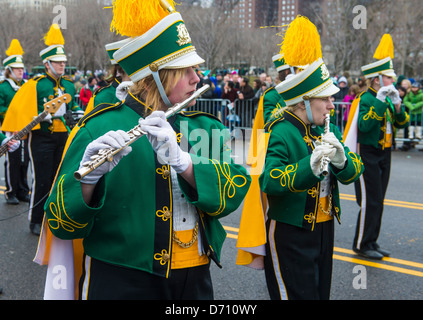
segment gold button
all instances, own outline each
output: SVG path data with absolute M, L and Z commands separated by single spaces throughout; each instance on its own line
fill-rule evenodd
M 159 68 L 159 66 L 155 63 L 151 63 L 149 66 L 150 70 L 154 72 L 157 72 Z
M 166 253 L 167 254 L 163 254 L 162 259 L 163 261 L 168 262 L 170 259 L 170 255 Z
M 167 220 L 168 219 L 170 218 L 172 214 L 171 211 L 167 210 L 164 212 L 164 216 Z
M 171 175 L 170 171 L 168 170 L 164 170 L 163 173 L 164 177 L 167 178 Z

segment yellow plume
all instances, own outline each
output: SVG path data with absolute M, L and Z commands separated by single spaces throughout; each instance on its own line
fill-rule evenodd
M 375 52 L 374 57 L 375 59 L 380 60 L 390 57 L 392 59 L 394 59 L 394 46 L 392 38 L 390 34 L 384 34 L 382 37 L 380 42 Z
M 163 18 L 170 13 L 162 7 L 159 0 L 113 0 L 113 18 L 110 29 L 114 32 L 123 36 L 134 37 L 142 35 L 150 29 Z M 168 1 L 169 5 L 174 9 L 174 1 Z
M 56 45 L 64 45 L 65 43 L 65 41 L 61 32 L 59 25 L 55 24 L 53 24 L 48 32 L 44 37 L 44 41 L 47 46 Z
M 298 66 L 310 64 L 322 57 L 322 52 L 321 47 L 320 36 L 316 27 L 308 18 L 301 16 L 297 16 L 290 24 L 285 34 L 280 53 L 284 55 L 286 63 L 291 66 Z
M 22 56 L 24 53 L 23 48 L 22 48 L 20 43 L 17 39 L 13 39 L 7 51 L 6 50 L 6 55 L 9 56 L 17 55 Z

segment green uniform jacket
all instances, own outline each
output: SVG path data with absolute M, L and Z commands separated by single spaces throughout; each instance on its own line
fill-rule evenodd
M 259 179 L 261 188 L 267 195 L 269 204 L 268 217 L 274 220 L 310 230 L 313 230 L 316 219 L 320 194 L 320 183 L 324 178 L 323 176 L 317 177 L 313 174 L 310 163 L 311 154 L 314 149 L 314 141 L 321 139 L 321 135 L 324 131 L 324 127 L 317 127 L 313 128 L 309 125 L 304 124 L 298 117 L 289 111 L 284 111 L 284 118 L 272 123 L 270 130 L 270 137 L 266 157 L 264 170 Z M 349 151 L 348 147 L 344 147 L 347 160 L 346 165 L 342 171 L 330 165 L 332 201 L 332 213 L 340 221 L 341 210 L 339 196 L 338 181 L 344 184 L 349 184 L 357 180 L 364 169 L 361 159 L 357 154 Z M 337 127 L 331 124 L 330 129 L 341 142 L 342 137 Z
M 282 97 L 277 91 L 274 87 L 270 88 L 264 92 L 263 97 L 263 114 L 264 122 L 265 124 L 272 119 L 276 119 L 280 113 L 276 112 L 282 109 L 282 108 L 286 106 L 286 105 Z
M 118 79 L 114 79 L 112 83 L 109 85 L 105 87 L 99 88 L 94 94 L 92 98 L 94 99 L 93 106 L 93 108 L 95 108 L 99 105 L 105 103 L 116 103 L 121 101 L 116 97 L 116 88 L 119 86 L 120 82 Z
M 400 113 L 393 113 L 388 103 L 382 102 L 376 98 L 377 92 L 371 87 L 360 96 L 358 120 L 358 129 L 357 142 L 361 144 L 370 145 L 376 148 L 380 148 L 384 149 L 385 144 L 387 121 L 391 121 L 394 128 L 404 128 L 409 123 L 409 116 L 402 107 Z
M 116 265 L 137 269 L 168 278 L 171 268 L 172 240 L 172 196 L 169 165 L 160 164 L 146 136 L 140 138 L 132 144 L 132 152 L 121 160 L 119 164 L 110 172 L 102 177 L 97 185 L 92 205 L 86 205 L 82 197 L 80 183 L 72 175 L 78 168 L 88 143 L 111 130 L 121 130 L 128 131 L 137 125 L 143 109 L 139 102 L 128 96 L 124 103 L 101 105 L 79 121 L 80 128 L 70 145 L 63 160 L 50 196 L 45 203 L 46 218 L 53 235 L 63 239 L 72 239 L 83 238 L 83 245 L 86 254 L 96 259 Z M 179 177 L 179 185 L 187 201 L 193 204 L 198 210 L 200 217 L 199 229 L 203 236 L 205 252 L 218 263 L 220 253 L 226 234 L 218 219 L 227 215 L 238 208 L 249 188 L 250 178 L 243 166 L 232 164 L 230 156 L 231 150 L 222 142 L 229 138 L 229 134 L 223 125 L 212 116 L 198 112 L 187 112 L 178 114 L 168 120 L 176 131 L 182 148 L 190 143 L 197 190 L 192 189 L 183 179 Z
M 17 91 L 14 90 L 8 80 L 5 80 L 0 83 L 0 124 L 1 124 L 4 118 L 4 116 L 11 102 Z M 20 84 L 13 80 L 12 79 L 19 88 L 25 82 L 23 81 L 22 80 Z
M 4 139 L 6 139 L 6 136 L 2 133 L 0 131 L 0 147 Z
M 56 80 L 48 74 L 36 78 L 37 84 L 37 99 L 38 113 L 44 112 L 44 99 L 50 100 L 58 96 L 59 94 L 58 92 L 59 88 L 63 91 L 71 95 L 72 98 L 70 103 L 67 104 L 67 108 L 73 111 L 81 110 L 75 101 L 75 87 L 73 83 L 70 79 L 65 76 L 61 77 Z M 50 124 L 46 122 L 40 122 L 41 130 L 45 131 L 49 131 Z

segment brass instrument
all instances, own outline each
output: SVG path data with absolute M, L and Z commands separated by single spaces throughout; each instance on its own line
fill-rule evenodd
M 324 156 L 321 160 L 321 169 L 322 173 L 324 176 L 328 175 L 329 171 L 329 167 L 330 160 L 328 157 Z M 324 133 L 325 135 L 329 133 L 330 131 L 330 114 L 326 114 L 325 121 L 325 126 Z M 324 144 L 323 142 L 322 140 L 322 144 Z M 323 139 L 323 136 L 322 137 Z
M 142 131 L 139 125 L 138 125 L 133 128 L 126 133 L 130 136 L 130 140 L 123 147 L 119 149 L 109 148 L 99 150 L 98 154 L 91 157 L 91 161 L 84 163 L 82 167 L 78 171 L 74 172 L 74 177 L 79 181 L 83 178 L 88 174 L 100 166 L 107 161 L 109 162 L 113 161 L 113 157 L 122 150 L 146 134 L 144 131 Z M 211 87 L 209 85 L 205 85 L 193 93 L 193 95 L 184 101 L 176 104 L 165 112 L 166 118 L 168 118 L 178 113 L 184 109 L 191 102 L 199 97 Z

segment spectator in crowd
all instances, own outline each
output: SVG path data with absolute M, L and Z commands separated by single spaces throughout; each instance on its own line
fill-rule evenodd
M 101 87 L 105 87 L 109 85 L 107 81 L 106 82 L 105 77 L 103 73 L 100 73 L 98 76 L 98 85 L 101 89 Z
M 88 79 L 88 83 L 85 86 L 81 88 L 79 95 L 81 101 L 83 105 L 83 109 L 85 110 L 94 92 L 98 89 L 96 77 L 91 77 Z
M 232 79 L 233 84 L 234 82 L 234 87 L 235 89 L 239 89 L 240 87 L 240 78 L 237 72 L 238 71 L 234 71 L 231 73 Z
M 410 92 L 407 93 L 404 99 L 404 103 L 406 107 L 410 110 L 410 123 L 408 129 L 408 133 L 410 140 L 415 138 L 420 140 L 422 137 L 421 132 L 422 134 L 422 119 L 423 97 L 423 93 L 420 87 L 420 83 L 416 81 L 412 84 Z
M 345 97 L 348 93 L 348 82 L 346 78 L 347 77 L 341 76 L 338 80 L 338 86 L 340 90 L 331 98 L 336 102 L 343 102 L 343 101 Z M 337 125 L 340 130 L 341 130 L 343 114 L 340 109 L 339 105 L 335 105 L 335 111 L 334 115 L 331 120 L 331 121 Z
M 248 100 L 254 98 L 254 92 L 253 88 L 249 85 L 249 79 L 245 77 L 244 76 L 241 80 L 240 85 L 240 89 L 238 94 L 238 98 L 241 100 Z
M 221 98 L 230 100 L 232 103 L 236 100 L 238 96 L 237 94 L 237 90 L 235 89 L 234 82 L 232 81 L 228 81 L 225 85 L 222 94 Z
M 265 82 L 266 82 L 268 88 L 276 86 L 275 85 L 275 84 L 270 75 L 267 75 L 266 78 Z
M 343 113 L 343 128 L 345 128 L 346 122 L 347 122 L 350 109 L 352 101 L 353 101 L 359 92 L 359 86 L 356 84 L 354 84 L 349 88 L 348 93 L 344 98 L 343 101 L 349 104 L 342 105 Z

